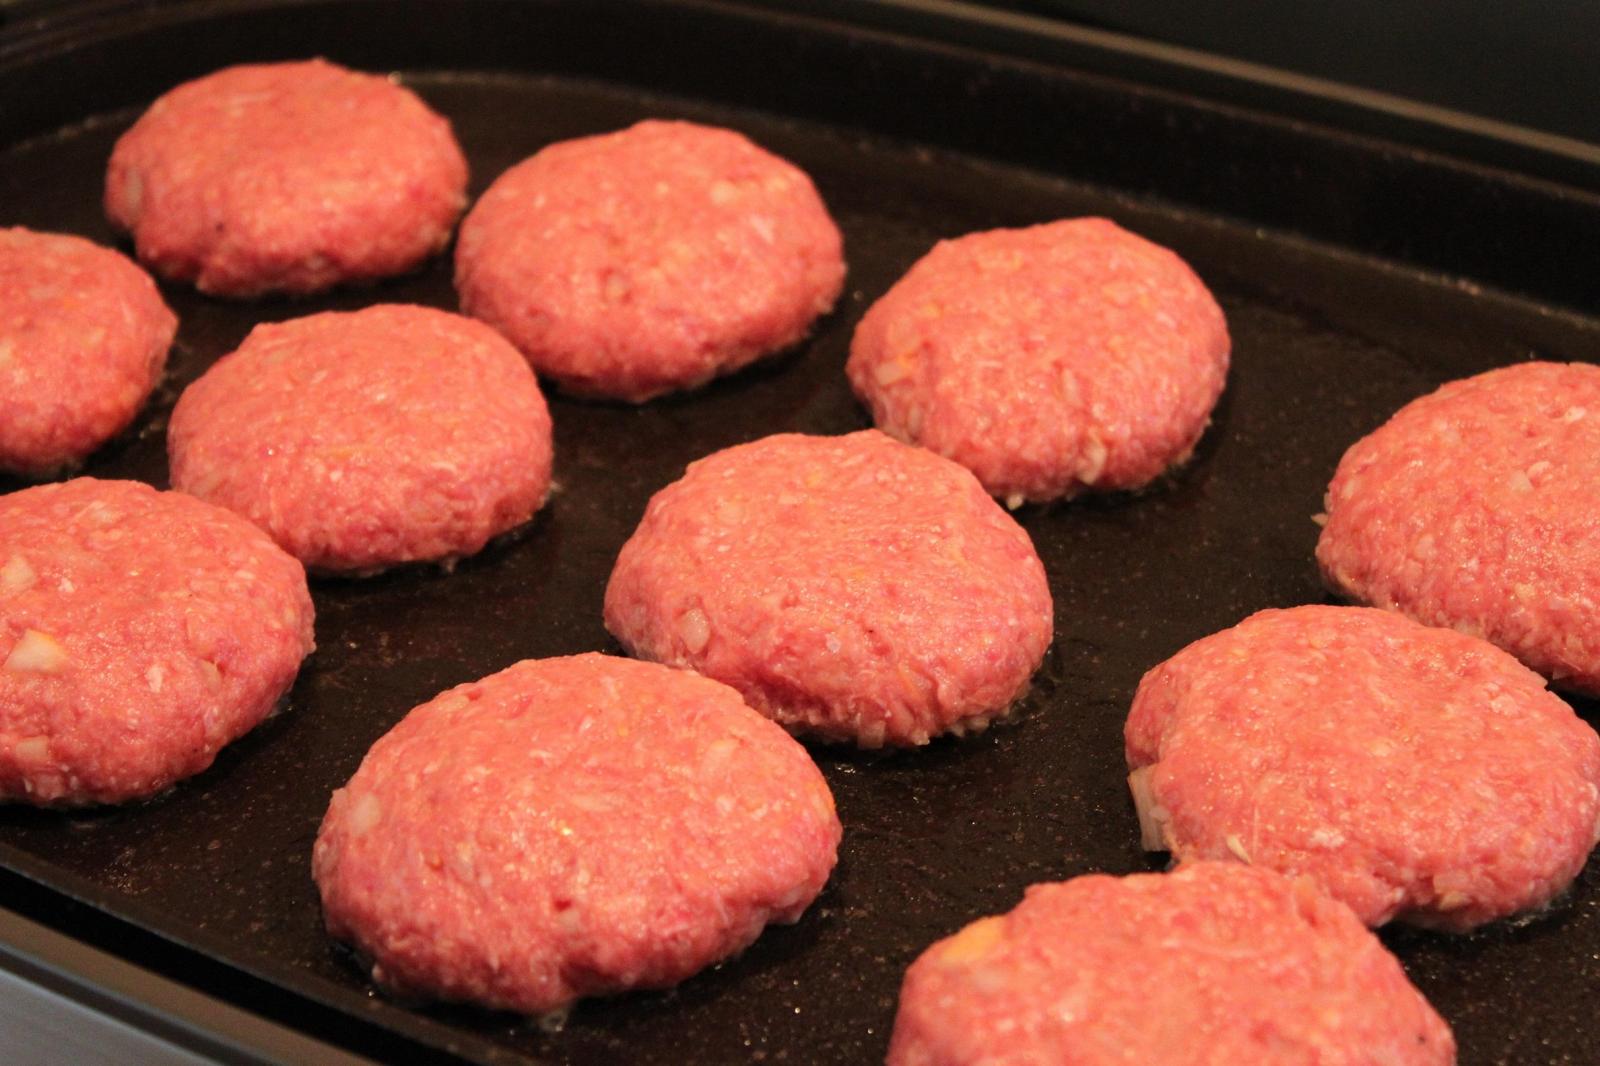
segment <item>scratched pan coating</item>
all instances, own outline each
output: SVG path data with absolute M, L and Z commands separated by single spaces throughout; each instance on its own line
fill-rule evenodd
M 351 1018 L 338 1038 L 362 1047 L 361 1030 L 478 1061 L 862 1063 L 882 1059 L 902 970 L 929 943 L 979 916 L 1011 908 L 1031 881 L 1151 869 L 1124 782 L 1121 723 L 1141 672 L 1193 640 L 1260 608 L 1324 601 L 1312 556 L 1321 493 L 1343 449 L 1406 401 L 1449 379 L 1526 358 L 1585 359 L 1600 351 L 1600 321 L 1313 243 L 1099 182 L 1062 165 L 1031 167 L 955 152 L 936 139 L 900 140 L 861 126 L 729 105 L 727 95 L 662 93 L 659 81 L 443 70 L 417 61 L 405 80 L 453 122 L 472 164 L 474 195 L 503 169 L 551 141 L 669 115 L 735 127 L 809 171 L 844 231 L 850 272 L 840 304 L 793 353 L 698 392 L 634 407 L 552 398 L 558 491 L 529 531 L 445 572 L 417 567 L 362 581 L 315 580 L 318 651 L 305 667 L 283 713 L 222 753 L 214 768 L 151 804 L 89 814 L 0 809 L 0 866 L 150 934 L 318 1006 L 306 1019 Z M 581 1005 L 559 1033 L 507 1015 L 389 1003 L 324 935 L 308 857 L 329 793 L 351 774 L 368 746 L 417 702 L 522 658 L 617 649 L 601 625 L 601 597 L 613 558 L 652 494 L 701 454 L 777 431 L 841 434 L 868 424 L 842 373 L 851 332 L 867 305 L 941 236 L 1095 213 L 1178 250 L 1216 292 L 1235 340 L 1230 384 L 1192 463 L 1146 492 L 1018 511 L 1047 566 L 1056 603 L 1056 643 L 1015 719 L 980 736 L 883 756 L 813 746 L 847 829 L 833 881 L 797 926 L 769 930 L 747 953 L 668 992 L 639 993 Z M 1548 916 L 1463 939 L 1404 931 L 1384 935 L 1461 1039 L 1463 1063 L 1600 1061 L 1591 1004 L 1600 996 L 1600 918 L 1594 863 Z M 163 286 L 182 323 L 168 378 L 134 428 L 91 460 L 85 473 L 165 484 L 164 424 L 179 391 L 260 322 L 389 300 L 455 308 L 447 257 L 411 277 L 304 301 L 226 302 Z M 99 213 L 100 180 L 111 144 L 137 111 L 118 105 L 63 118 L 60 131 L 0 145 L 0 221 L 115 241 Z M 310 50 L 370 68 L 415 57 L 331 40 Z M 241 57 L 254 45 L 235 29 L 214 54 Z

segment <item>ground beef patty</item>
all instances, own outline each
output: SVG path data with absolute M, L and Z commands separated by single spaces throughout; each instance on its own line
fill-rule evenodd
M 0 468 L 31 476 L 45 476 L 79 462 L 131 422 L 160 377 L 178 323 L 148 276 L 123 255 L 78 237 L 0 228 Z
M 456 280 L 464 312 L 488 321 L 512 340 L 536 369 L 569 391 L 636 402 L 700 384 L 795 343 L 839 295 L 844 274 L 840 235 L 807 175 L 733 131 L 680 122 L 645 121 L 624 131 L 554 144 L 499 176 L 464 221 L 456 255 Z
M 847 369 L 853 387 L 884 431 L 953 459 L 973 471 L 988 491 L 1012 504 L 1074 496 L 1081 490 L 1137 489 L 1190 455 L 1223 388 L 1231 345 L 1222 312 L 1202 282 L 1178 256 L 1103 219 L 1085 218 L 1011 230 L 994 230 L 941 242 L 869 309 L 856 330 Z
M 958 465 L 870 430 L 840 437 L 774 436 L 705 457 L 650 501 L 642 523 L 619 555 L 604 598 L 606 626 L 633 654 L 699 671 L 736 687 L 750 704 L 791 729 L 868 746 L 922 744 L 938 733 L 982 727 L 1021 696 L 1052 638 L 1052 602 L 1044 571 L 1027 535 Z
M 1198 863 L 1171 874 L 1095 875 L 1030 887 L 1022 904 L 1005 915 L 982 919 L 928 949 L 910 968 L 904 981 L 888 1059 L 890 1066 L 1102 1066 L 1277 1066 L 1447 1066 L 1456 1060 L 1452 1032 L 1407 979 L 1399 962 L 1340 904 L 1318 893 L 1309 881 L 1230 864 Z
M 442 248 L 465 204 L 467 165 L 446 121 L 390 78 L 351 71 L 321 60 L 231 67 L 179 86 L 158 99 L 118 141 L 110 159 L 104 206 L 112 223 L 132 233 L 139 258 L 165 276 L 195 283 L 202 292 L 245 298 L 268 292 L 309 293 L 343 282 L 373 279 L 407 271 Z
M 371 573 L 397 563 L 454 558 L 476 552 L 493 536 L 525 523 L 542 504 L 551 481 L 551 420 L 534 376 L 512 346 L 484 324 L 436 309 L 382 304 L 352 313 L 326 313 L 255 328 L 242 345 L 184 391 L 173 413 L 167 439 L 174 487 L 249 517 L 307 566 L 321 571 Z
M 1259 613 L 1230 629 L 1200 640 L 1148 673 L 1139 686 L 1125 732 L 1131 784 L 1148 846 L 1187 859 L 1231 859 L 1312 877 L 1372 926 L 1396 919 L 1459 931 L 1546 903 L 1574 879 L 1595 843 L 1600 805 L 1600 738 L 1532 672 L 1484 641 L 1448 630 L 1423 627 L 1398 615 L 1366 608 L 1312 606 Z
M 1504 648 L 1563 688 L 1600 696 L 1600 544 L 1595 517 L 1600 494 L 1600 367 L 1586 364 L 1525 363 L 1454 382 L 1404 407 L 1383 426 L 1351 447 L 1341 461 L 1326 497 L 1326 522 L 1316 556 L 1329 586 L 1354 599 L 1483 637 Z
M 314 849 L 313 866 L 330 935 L 350 941 L 373 962 L 373 979 L 396 994 L 470 1002 L 528 1013 L 556 1010 L 581 997 L 672 985 L 751 944 L 768 922 L 794 922 L 821 890 L 833 866 L 841 831 L 827 784 L 802 748 L 721 684 L 656 665 L 592 654 L 520 663 L 488 678 L 452 689 L 417 708 L 374 745 L 346 787 L 335 792 Z
M 140 483 L 82 478 L 0 496 L 0 799 L 59 806 L 122 802 L 152 795 L 209 766 L 219 749 L 251 729 L 272 711 L 312 647 L 313 611 L 302 567 L 248 522 L 184 494 L 161 492 Z

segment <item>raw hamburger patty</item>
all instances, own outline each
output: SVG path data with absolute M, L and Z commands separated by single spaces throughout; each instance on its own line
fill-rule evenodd
M 1600 739 L 1536 675 L 1482 640 L 1368 608 L 1310 606 L 1259 614 L 1191 645 L 1144 676 L 1126 726 L 1127 759 L 1148 847 L 1188 859 L 1231 859 L 1312 877 L 1371 926 L 1398 919 L 1459 931 L 1546 903 L 1574 879 L 1596 841 L 1600 801 Z
M 958 465 L 870 430 L 840 437 L 780 435 L 725 450 L 691 464 L 683 478 L 657 494 L 616 562 L 605 596 L 605 625 L 633 654 L 690 668 L 736 687 L 751 705 L 791 729 L 868 746 L 921 744 L 939 733 L 982 727 L 1022 695 L 1052 638 L 1052 602 L 1043 568 L 1026 533 Z
M 463 310 L 494 325 L 518 346 L 536 370 L 572 392 L 640 402 L 669 391 L 694 387 L 799 341 L 813 320 L 833 306 L 844 277 L 840 234 L 806 174 L 732 131 L 679 122 L 645 121 L 623 131 L 553 144 L 498 177 L 464 221 L 456 255 L 456 280 Z
M 551 481 L 551 421 L 533 373 L 512 347 L 484 324 L 439 310 L 405 305 L 382 305 L 351 313 L 326 313 L 255 328 L 242 345 L 185 390 L 173 412 L 168 437 L 173 486 L 248 517 L 306 565 L 322 571 L 371 572 L 402 562 L 460 557 L 476 552 L 493 536 L 526 522 L 542 504 Z
M 1317 547 L 1317 560 L 1330 587 L 1354 599 L 1483 637 L 1509 651 L 1562 688 L 1600 696 L 1600 539 L 1595 522 L 1600 496 L 1600 366 L 1527 362 L 1454 382 L 1404 407 L 1382 427 L 1350 448 L 1341 461 L 1326 497 L 1326 524 Z
M 0 228 L 0 468 L 39 477 L 76 464 L 131 422 L 160 377 L 178 322 L 147 275 L 121 254 L 78 237 Z
M 352 942 L 373 961 L 372 978 L 396 994 L 465 1001 L 529 1013 L 557 1010 L 577 998 L 674 984 L 751 944 L 768 922 L 794 922 L 820 891 L 833 867 L 841 830 L 827 785 L 802 748 L 719 683 L 656 665 L 592 654 L 520 663 L 486 679 L 457 687 L 418 707 L 374 745 L 347 786 L 335 793 L 312 854 L 329 934 Z
M 1318 893 L 1309 882 L 1232 864 L 1198 863 L 1169 874 L 1095 875 L 1029 887 L 1023 903 L 1005 915 L 982 919 L 928 949 L 909 969 L 903 985 L 888 1060 L 890 1066 L 1038 1066 L 1043 1064 L 1173 1066 L 1447 1066 L 1456 1060 L 1451 1030 L 1408 981 L 1397 959 L 1340 904 Z
M 231 67 L 179 86 L 158 99 L 117 143 L 110 159 L 104 206 L 113 224 L 132 233 L 139 257 L 166 277 L 194 282 L 202 292 L 245 298 L 268 292 L 311 293 L 343 282 L 373 279 L 408 271 L 444 246 L 465 204 L 467 165 L 446 121 L 390 78 L 351 71 L 321 60 Z
M 0 496 L 0 799 L 59 806 L 114 803 L 150 796 L 209 766 L 220 748 L 250 730 L 273 710 L 312 647 L 313 610 L 301 566 L 249 523 L 226 511 L 181 494 L 161 492 L 139 483 L 82 478 Z
M 941 242 L 871 307 L 856 329 L 847 369 L 853 387 L 885 432 L 953 459 L 973 471 L 989 492 L 1015 504 L 1074 496 L 1082 490 L 1137 489 L 1190 455 L 1224 386 L 1231 346 L 1223 314 L 1202 282 L 1178 256 L 1103 219 L 1084 218 L 1013 230 L 994 230 Z

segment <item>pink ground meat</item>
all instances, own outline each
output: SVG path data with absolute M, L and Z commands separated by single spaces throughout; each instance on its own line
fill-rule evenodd
M 307 566 L 325 572 L 370 573 L 398 563 L 454 558 L 475 553 L 492 537 L 527 522 L 544 501 L 551 480 L 551 420 L 534 376 L 514 349 L 486 325 L 447 312 L 407 305 L 379 305 L 351 313 L 326 313 L 255 328 L 238 350 L 222 359 L 183 393 L 173 413 L 167 439 L 174 487 L 249 517 Z
M 666 392 L 693 387 L 799 342 L 814 319 L 833 307 L 845 272 L 840 234 L 807 175 L 733 131 L 680 122 L 646 121 L 619 132 L 553 144 L 498 177 L 464 221 L 456 255 L 456 281 L 464 311 L 491 323 L 515 343 L 537 371 L 571 392 L 641 402 Z
M 0 228 L 0 468 L 30 476 L 45 476 L 74 465 L 130 424 L 159 379 L 178 323 L 148 276 L 123 255 L 78 237 Z
M 1351 447 L 1341 461 L 1326 496 L 1326 524 L 1317 547 L 1317 558 L 1329 587 L 1359 601 L 1482 637 L 1504 648 L 1563 688 L 1600 696 L 1600 536 L 1596 536 L 1600 476 L 1600 366 L 1535 362 L 1508 367 L 1452 383 L 1405 406 L 1383 426 Z
M 459 686 L 418 707 L 374 745 L 347 786 L 335 793 L 315 846 L 313 864 L 330 935 L 350 941 L 372 961 L 373 980 L 396 994 L 463 1001 L 532 1014 L 560 1008 L 581 997 L 670 986 L 749 945 L 768 922 L 794 922 L 821 890 L 834 864 L 841 831 L 827 784 L 802 748 L 721 684 L 656 665 L 591 654 L 521 663 L 480 681 Z
M 951 458 L 972 470 L 990 493 L 1015 504 L 1074 496 L 1082 490 L 1138 489 L 1190 455 L 1224 386 L 1231 346 L 1222 312 L 1204 285 L 1178 256 L 1103 219 L 1084 218 L 1024 228 L 983 232 L 941 242 L 869 309 L 855 332 L 847 369 L 853 387 L 883 431 Z
M 1025 531 L 998 507 L 969 473 L 953 463 L 870 430 L 841 437 L 780 435 L 725 450 L 691 464 L 684 478 L 657 493 L 614 567 L 605 597 L 606 626 L 631 652 L 645 658 L 691 668 L 736 687 L 751 705 L 796 731 L 868 746 L 921 744 L 940 733 L 981 727 L 1022 696 L 1053 635 L 1052 601 L 1042 565 Z
M 443 247 L 464 207 L 467 166 L 447 121 L 390 78 L 355 72 L 322 60 L 235 66 L 181 85 L 156 100 L 112 150 L 104 203 L 111 222 L 132 234 L 139 258 L 165 277 L 193 282 L 202 292 L 246 298 L 270 292 L 311 293 L 344 282 L 371 280 L 411 270 Z
M 1125 727 L 1127 756 L 1148 846 L 1189 859 L 1227 859 L 1310 876 L 1374 927 L 1393 918 L 1458 931 L 1546 904 L 1575 878 L 1596 841 L 1600 802 L 1600 738 L 1532 672 L 1482 640 L 1369 608 L 1310 606 L 1256 614 L 1230 629 L 1196 642 L 1144 676 Z
M 220 748 L 250 730 L 274 709 L 312 647 L 313 611 L 302 567 L 250 524 L 226 511 L 179 493 L 161 492 L 139 483 L 82 478 L 0 496 L 0 799 L 44 805 L 71 806 L 142 799 L 208 767 Z
M 1198 863 L 1171 874 L 1095 875 L 1030 887 L 1023 902 L 1008 914 L 980 920 L 929 948 L 910 968 L 904 981 L 888 1059 L 890 1066 L 1126 1066 L 1374 1066 L 1448 1066 L 1456 1060 L 1451 1030 L 1407 979 L 1401 965 L 1344 906 L 1318 893 L 1309 881 L 1231 864 Z

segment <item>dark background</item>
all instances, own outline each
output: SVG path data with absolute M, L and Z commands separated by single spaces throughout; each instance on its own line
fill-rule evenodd
M 1003 6 L 1385 92 L 1600 145 L 1600 94 L 1594 91 L 1600 63 L 1600 5 L 1587 0 L 1330 0 L 1311 4 L 1280 0 L 1228 0 L 1224 3 L 1189 3 L 1178 0 L 1016 0 Z

